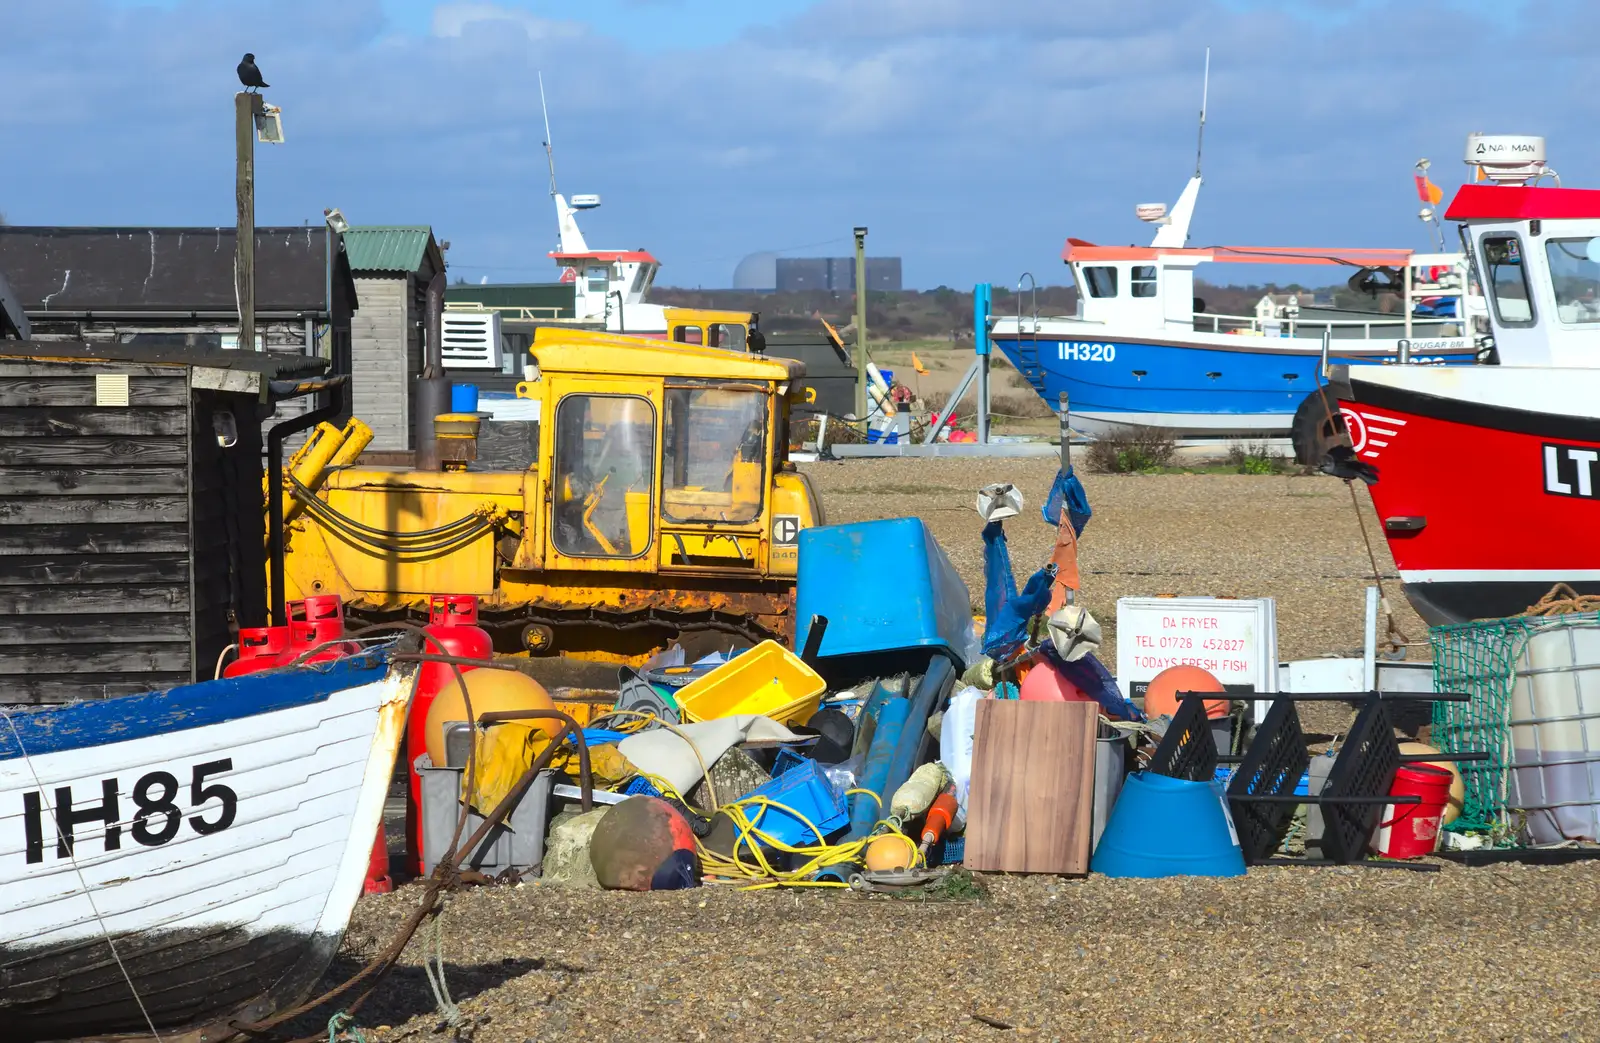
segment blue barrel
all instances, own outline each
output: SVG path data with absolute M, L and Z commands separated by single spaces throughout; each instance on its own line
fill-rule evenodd
M 473 384 L 455 383 L 451 387 L 451 411 L 455 413 L 475 413 L 479 411 L 479 387 Z

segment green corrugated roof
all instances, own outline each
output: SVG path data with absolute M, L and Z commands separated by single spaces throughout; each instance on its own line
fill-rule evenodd
M 442 268 L 442 257 L 433 239 L 431 228 L 424 226 L 353 226 L 344 233 L 345 248 L 352 272 L 414 272 L 421 268 L 425 257 L 432 253 L 436 267 Z

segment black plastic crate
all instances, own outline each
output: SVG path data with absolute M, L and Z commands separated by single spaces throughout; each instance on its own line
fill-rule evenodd
M 1401 760 L 1390 716 L 1384 702 L 1375 695 L 1366 700 L 1334 763 L 1322 793 L 1322 808 L 1325 825 L 1321 850 L 1325 858 L 1334 862 L 1347 863 L 1363 858 L 1367 842 L 1385 805 L 1381 798 L 1388 796 Z
M 1251 800 L 1252 797 L 1283 797 L 1292 795 L 1309 765 L 1309 757 L 1297 711 L 1291 699 L 1276 699 L 1246 752 L 1227 789 L 1230 807 L 1245 859 L 1250 862 L 1257 862 L 1272 856 L 1282 844 L 1294 817 L 1296 804 L 1277 801 Z
M 1219 754 L 1205 709 L 1205 700 L 1216 695 L 1181 696 L 1179 708 L 1150 762 L 1149 770 L 1155 773 L 1191 781 L 1210 781 L 1214 779 L 1219 761 Z

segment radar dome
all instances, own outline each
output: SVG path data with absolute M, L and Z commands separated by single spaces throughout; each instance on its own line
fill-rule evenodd
M 757 252 L 749 255 L 739 262 L 733 273 L 732 288 L 744 290 L 774 290 L 777 284 L 776 271 L 777 254 L 773 252 Z

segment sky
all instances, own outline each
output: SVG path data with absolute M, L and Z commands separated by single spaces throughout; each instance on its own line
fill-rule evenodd
M 1152 231 L 1132 216 L 1136 203 L 1174 200 L 1193 170 L 1205 48 L 1212 48 L 1203 177 L 1190 243 L 1429 248 L 1410 174 L 1421 156 L 1448 193 L 1467 175 L 1461 154 L 1469 131 L 1546 135 L 1552 165 L 1570 186 L 1600 186 L 1590 104 L 1600 86 L 1600 5 L 1586 0 L 1007 0 L 458 0 L 0 0 L 0 125 L 7 161 L 0 165 L 0 212 L 11 225 L 232 225 L 234 64 L 252 50 L 283 113 L 286 143 L 257 146 L 257 224 L 302 224 L 337 206 L 353 224 L 429 224 L 450 247 L 452 277 L 499 282 L 552 280 L 555 231 L 537 77 L 544 78 L 560 190 L 601 195 L 605 203 L 581 218 L 590 246 L 649 250 L 664 262 L 658 284 L 725 288 L 742 256 L 767 249 L 798 257 L 849 253 L 852 226 L 867 225 L 869 254 L 902 256 L 908 288 L 1068 281 L 1059 255 L 1067 236 L 1103 243 L 1147 243 Z M 1252 281 L 1249 269 L 1228 266 L 1215 280 Z

